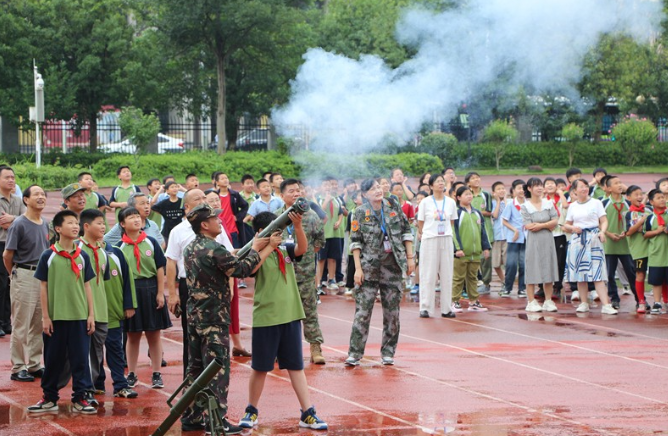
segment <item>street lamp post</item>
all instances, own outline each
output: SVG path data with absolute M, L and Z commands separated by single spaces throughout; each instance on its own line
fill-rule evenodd
M 41 140 L 40 123 L 45 122 L 44 107 L 44 81 L 38 71 L 36 64 L 34 64 L 34 78 L 35 100 L 35 108 L 34 119 L 36 126 L 36 166 L 38 169 L 41 165 Z

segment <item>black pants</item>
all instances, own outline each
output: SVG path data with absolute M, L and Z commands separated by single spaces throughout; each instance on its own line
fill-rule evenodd
M 630 254 L 622 255 L 606 254 L 606 265 L 608 272 L 608 295 L 610 298 L 611 302 L 620 302 L 617 285 L 615 279 L 615 274 L 617 267 L 617 261 L 621 262 L 623 268 L 629 282 L 629 286 L 637 303 L 639 301 L 635 285 L 636 274 L 635 271 L 635 266 Z
M 346 288 L 351 289 L 355 286 L 354 282 L 355 266 L 354 259 L 353 255 L 349 255 L 348 258 L 347 268 L 346 275 Z
M 183 376 L 185 380 L 187 372 L 188 363 L 189 355 L 189 344 L 188 327 L 186 309 L 186 305 L 188 298 L 188 290 L 185 278 L 179 278 L 179 292 L 180 306 L 182 310 L 181 319 L 181 324 L 183 332 Z
M 4 262 L 0 262 L 0 328 L 11 326 L 10 318 L 11 314 L 10 289 L 9 274 L 5 267 Z M 5 242 L 0 242 L 0 253 L 4 252 L 5 246 Z
M 55 401 L 59 399 L 58 388 L 59 380 L 64 369 L 65 364 L 69 361 L 72 377 L 72 402 L 82 400 L 87 389 L 92 386 L 89 360 L 90 338 L 87 334 L 87 321 L 53 321 L 53 332 L 51 336 L 43 334 L 45 370 L 41 381 L 44 397 L 48 401 Z
M 567 256 L 567 250 L 568 244 L 567 240 L 566 235 L 560 235 L 554 237 L 555 246 L 557 257 L 559 276 L 559 280 L 554 285 L 554 291 L 561 291 L 563 287 L 563 282 L 565 271 L 566 262 Z

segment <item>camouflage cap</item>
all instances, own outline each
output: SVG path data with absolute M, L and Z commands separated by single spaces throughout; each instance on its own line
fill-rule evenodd
M 214 217 L 218 217 L 222 213 L 222 209 L 212 209 L 208 204 L 202 203 L 193 208 L 188 214 L 187 217 L 188 221 L 192 224 L 196 223 L 196 222 L 200 223 L 208 219 Z
M 64 200 L 68 199 L 70 197 L 76 193 L 80 191 L 84 191 L 87 189 L 78 183 L 74 183 L 68 185 L 61 190 L 61 193 Z

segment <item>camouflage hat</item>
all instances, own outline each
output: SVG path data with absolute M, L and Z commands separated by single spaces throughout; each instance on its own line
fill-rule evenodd
M 191 225 L 197 222 L 200 223 L 208 219 L 214 217 L 218 217 L 222 213 L 222 209 L 212 209 L 208 204 L 202 203 L 193 208 L 188 214 L 187 218 Z
M 78 183 L 74 183 L 68 185 L 61 190 L 61 193 L 64 200 L 66 200 L 76 193 L 80 191 L 84 191 L 87 189 Z

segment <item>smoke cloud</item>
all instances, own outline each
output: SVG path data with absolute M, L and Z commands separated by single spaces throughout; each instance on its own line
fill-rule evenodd
M 469 0 L 454 9 L 439 14 L 417 6 L 405 10 L 396 27 L 397 41 L 416 50 L 416 56 L 395 69 L 390 68 L 377 56 L 363 55 L 358 61 L 315 48 L 304 54 L 305 61 L 292 84 L 292 95 L 289 103 L 273 112 L 272 117 L 281 134 L 293 135 L 295 126 L 303 126 L 310 131 L 310 149 L 351 153 L 364 152 L 378 145 L 389 137 L 403 142 L 408 140 L 437 113 L 444 119 L 454 116 L 460 102 L 469 100 L 482 90 L 494 86 L 502 74 L 505 91 L 522 85 L 536 93 L 555 91 L 570 97 L 578 97 L 574 85 L 580 80 L 583 57 L 603 33 L 625 33 L 640 41 L 647 41 L 657 33 L 663 16 L 661 0 Z

